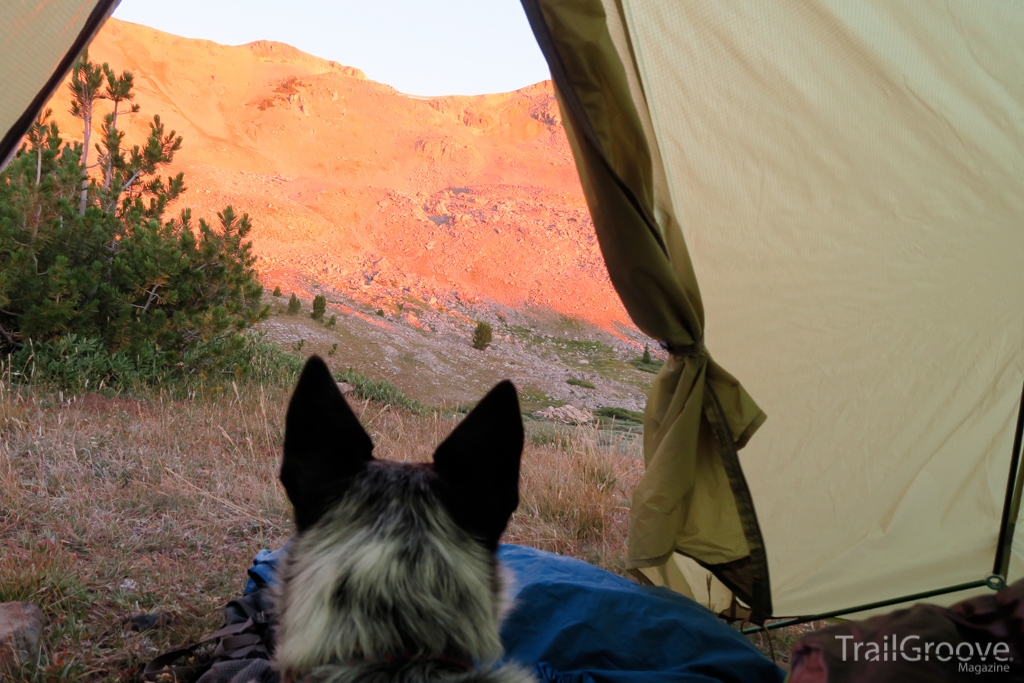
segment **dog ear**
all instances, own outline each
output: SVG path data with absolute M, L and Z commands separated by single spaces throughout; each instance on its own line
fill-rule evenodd
M 332 503 L 342 497 L 352 477 L 363 470 L 372 457 L 373 444 L 344 398 L 324 361 L 316 356 L 311 356 L 305 365 L 292 396 L 287 412 L 283 459 L 280 474 L 280 479 L 294 508 L 296 524 L 300 532 L 315 524 Z
M 516 390 L 513 384 L 506 380 L 494 387 L 435 451 L 434 468 L 439 476 L 437 490 L 443 503 L 461 527 L 482 541 L 493 551 L 519 501 L 518 487 L 520 463 L 524 441 L 523 425 Z

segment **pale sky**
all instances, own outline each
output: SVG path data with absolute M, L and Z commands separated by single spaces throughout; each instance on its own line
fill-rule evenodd
M 370 78 L 412 95 L 478 94 L 514 90 L 551 77 L 518 0 L 174 0 L 122 0 L 113 16 L 181 36 L 207 39 L 232 46 L 263 39 L 285 42 L 311 54 L 363 70 Z

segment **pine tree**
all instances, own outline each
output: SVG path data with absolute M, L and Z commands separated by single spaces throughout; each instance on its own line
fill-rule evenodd
M 73 65 L 69 86 L 72 96 L 70 113 L 83 121 L 84 134 L 81 157 L 81 165 L 84 176 L 82 180 L 79 210 L 79 215 L 84 216 L 87 206 L 89 182 L 88 173 L 88 157 L 93 124 L 94 104 L 97 99 L 102 99 L 106 96 L 100 91 L 104 78 L 104 67 L 89 61 L 87 49 Z
M 100 163 L 104 169 L 104 190 L 109 190 L 113 177 L 115 161 L 123 162 L 123 157 L 117 157 L 124 134 L 117 129 L 117 122 L 120 104 L 134 99 L 133 86 L 133 74 L 125 71 L 118 78 L 105 63 L 102 68 L 107 81 L 107 86 L 104 94 L 105 98 L 113 102 L 113 111 L 105 116 L 104 122 L 105 144 L 107 153 L 102 156 Z M 136 113 L 141 110 L 138 104 L 132 104 L 129 108 L 127 113 Z
M 642 358 L 642 362 L 649 365 L 652 361 L 652 357 L 650 352 L 649 345 L 645 345 L 644 350 Z
M 279 285 L 274 288 L 273 292 L 273 296 L 276 297 L 281 297 L 282 295 L 282 291 Z
M 491 326 L 486 322 L 480 321 L 475 329 L 472 340 L 472 344 L 475 349 L 484 350 L 492 343 L 493 335 Z
M 290 298 L 287 309 L 288 314 L 296 314 L 300 311 L 301 307 L 301 303 L 293 291 Z
M 247 238 L 252 226 L 247 215 L 237 216 L 230 206 L 220 213 L 216 228 L 201 220 L 193 226 L 189 209 L 165 222 L 165 206 L 185 189 L 182 174 L 165 179 L 158 174 L 181 146 L 181 136 L 166 132 L 158 117 L 154 115 L 146 144 L 123 151 L 124 133 L 118 129 L 118 114 L 139 112 L 132 100 L 132 76 L 127 72 L 116 78 L 107 65 L 94 65 L 84 53 L 74 66 L 71 81 L 72 113 L 83 120 L 86 145 L 65 145 L 47 110 L 33 124 L 18 155 L 0 175 L 0 352 L 17 353 L 33 344 L 54 342 L 70 335 L 129 360 L 199 372 L 204 367 L 218 367 L 246 343 L 240 332 L 267 315 Z M 112 100 L 114 110 L 104 117 L 103 136 L 95 146 L 102 180 L 97 183 L 88 174 L 89 141 L 97 100 Z M 105 75 L 107 91 L 99 92 Z
M 316 295 L 313 301 L 313 305 L 310 317 L 315 320 L 322 321 L 326 310 L 326 299 L 324 295 Z

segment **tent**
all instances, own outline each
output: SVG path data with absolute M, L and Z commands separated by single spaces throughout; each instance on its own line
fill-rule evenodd
M 726 608 L 730 590 L 760 616 L 821 614 L 897 603 L 924 594 L 949 603 L 1024 576 L 1024 545 L 1013 533 L 1019 510 L 1024 340 L 1024 108 L 1024 6 L 997 1 L 964 4 L 883 0 L 681 3 L 646 0 L 523 0 L 552 73 L 612 282 L 638 326 L 673 351 L 648 402 L 645 439 L 646 474 L 634 497 L 629 559 L 643 576 Z M 722 581 L 707 584 L 707 569 Z
M 686 593 L 724 613 L 764 617 L 863 611 L 922 597 L 947 604 L 1024 577 L 1024 540 L 1015 539 L 1022 482 L 1018 466 L 1024 417 L 1024 66 L 1024 5 L 988 0 L 965 5 L 905 0 L 781 0 L 771 3 L 628 0 L 523 0 L 523 6 L 549 63 L 588 202 L 613 284 L 637 326 L 671 352 L 651 392 L 644 425 L 646 472 L 633 500 L 629 558 L 639 578 Z M 115 5 L 113 0 L 13 0 L 0 5 L 0 57 L 6 88 L 0 107 L 0 160 L 13 154 L 33 118 Z

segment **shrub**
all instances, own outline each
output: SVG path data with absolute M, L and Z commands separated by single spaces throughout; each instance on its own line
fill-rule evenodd
M 409 397 L 392 383 L 384 380 L 372 380 L 349 368 L 346 372 L 335 373 L 335 379 L 340 382 L 345 382 L 353 386 L 353 392 L 358 397 L 405 408 L 416 414 L 426 414 L 431 412 L 429 408 L 418 401 Z
M 326 310 L 326 300 L 325 296 L 321 294 L 314 297 L 312 310 L 310 317 L 315 320 L 322 321 Z
M 123 363 L 149 367 L 153 372 L 175 374 L 175 369 L 191 364 L 205 371 L 223 370 L 246 343 L 242 332 L 267 315 L 247 236 L 252 228 L 247 215 L 237 216 L 229 205 L 219 215 L 218 227 L 201 220 L 194 226 L 188 209 L 165 221 L 165 207 L 185 191 L 184 176 L 161 177 L 158 172 L 173 160 L 183 141 L 154 115 L 145 145 L 122 150 L 124 132 L 118 128 L 119 118 L 139 112 L 133 100 L 131 73 L 114 74 L 106 64 L 96 65 L 84 53 L 71 70 L 72 114 L 83 120 L 85 144 L 64 144 L 48 110 L 35 121 L 20 152 L 0 175 L 0 354 L 29 358 L 34 347 L 53 358 L 68 357 L 72 367 L 64 374 L 56 368 L 42 369 L 42 355 L 34 362 L 38 376 L 53 375 L 56 382 L 77 382 L 76 377 L 97 376 L 125 377 L 128 371 Z M 96 132 L 97 101 L 103 99 L 114 103 Z M 90 151 L 99 154 L 90 164 Z
M 642 357 L 632 359 L 628 362 L 639 370 L 657 375 L 664 363 L 664 361 L 653 359 L 650 350 L 649 345 L 645 345 Z
M 300 311 L 301 307 L 301 302 L 293 292 L 291 295 L 287 308 L 287 313 L 292 315 L 296 314 Z
M 302 367 L 302 360 L 286 352 L 260 334 L 243 335 L 242 345 L 213 362 L 202 347 L 193 349 L 177 364 L 168 363 L 166 356 L 167 352 L 152 345 L 139 346 L 134 353 L 108 350 L 100 338 L 70 334 L 45 342 L 31 342 L 10 355 L 10 374 L 14 382 L 41 384 L 74 391 L 111 389 L 131 391 L 157 387 L 176 387 L 179 393 L 211 381 L 218 375 L 238 379 L 248 379 L 277 386 L 289 386 L 295 382 Z
M 274 287 L 276 288 L 273 291 L 273 296 L 276 297 L 281 297 L 282 295 L 282 291 L 280 285 Z
M 337 320 L 336 315 L 332 315 L 326 323 L 327 327 L 332 328 L 336 326 L 336 324 Z
M 486 322 L 480 321 L 475 329 L 472 339 L 472 344 L 475 349 L 484 350 L 492 343 L 493 335 L 491 326 Z
M 643 424 L 644 418 L 643 413 L 618 407 L 602 407 L 595 411 L 595 416 L 599 418 L 605 418 L 607 421 L 612 419 L 616 420 Z
M 582 388 L 595 389 L 596 387 L 593 383 L 585 379 L 571 377 L 567 380 L 567 384 L 582 387 Z

